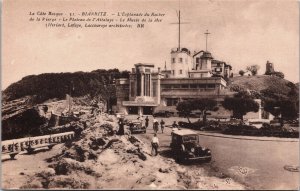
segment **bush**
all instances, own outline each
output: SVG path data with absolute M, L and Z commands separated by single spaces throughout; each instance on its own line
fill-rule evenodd
M 240 70 L 239 73 L 241 76 L 244 76 L 245 72 L 246 71 Z

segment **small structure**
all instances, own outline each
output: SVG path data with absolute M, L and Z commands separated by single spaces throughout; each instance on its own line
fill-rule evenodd
M 268 61 L 267 60 L 266 67 L 266 72 L 265 73 L 266 75 L 270 75 L 275 72 L 273 63 L 272 63 Z

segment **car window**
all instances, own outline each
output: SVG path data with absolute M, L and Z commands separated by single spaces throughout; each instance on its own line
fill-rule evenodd
M 184 136 L 183 138 L 184 142 L 193 141 L 197 141 L 197 136 L 195 135 L 191 136 Z

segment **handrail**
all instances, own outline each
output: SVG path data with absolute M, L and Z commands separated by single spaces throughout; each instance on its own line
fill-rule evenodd
M 55 134 L 47 135 L 32 137 L 16 139 L 3 141 L 1 143 L 1 153 L 5 153 L 16 152 L 16 151 L 20 152 L 26 150 L 24 149 L 33 146 L 42 145 L 46 145 L 50 143 L 62 143 L 66 141 L 74 139 L 75 135 L 75 134 L 72 130 L 71 132 L 67 132 Z

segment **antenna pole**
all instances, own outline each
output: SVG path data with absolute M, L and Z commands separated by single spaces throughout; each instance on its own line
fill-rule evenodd
M 178 39 L 179 41 L 178 44 L 179 42 L 178 49 L 180 52 L 180 23 L 181 25 L 180 20 L 180 9 L 179 11 L 179 19 L 178 17 L 179 21 L 179 39 Z
M 206 52 L 207 50 L 207 43 L 208 35 L 210 34 L 207 29 L 206 32 L 207 33 L 203 33 L 206 35 Z

